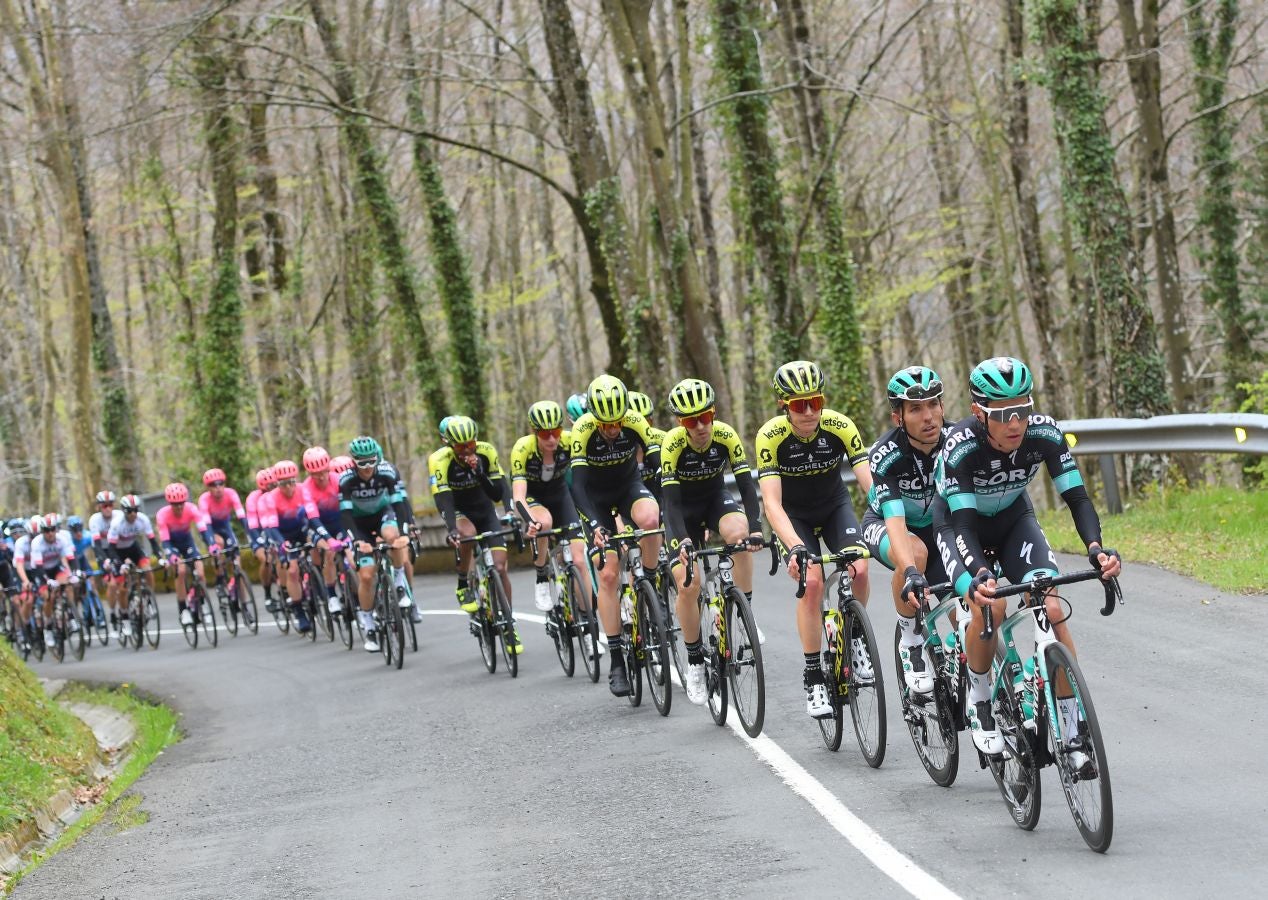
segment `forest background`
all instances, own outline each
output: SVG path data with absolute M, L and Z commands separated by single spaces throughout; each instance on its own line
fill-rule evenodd
M 688 374 L 714 382 L 721 416 L 749 437 L 772 410 L 769 375 L 779 362 L 809 356 L 826 367 L 831 405 L 852 416 L 870 441 L 887 425 L 883 388 L 893 370 L 918 361 L 936 368 L 948 384 L 948 417 L 967 414 L 966 374 L 983 356 L 1020 355 L 1037 373 L 1037 408 L 1061 418 L 1263 409 L 1268 399 L 1268 104 L 1264 0 L 690 0 L 441 0 L 194 2 L 0 0 L 0 356 L 9 362 L 0 394 L 0 501 L 10 510 L 82 509 L 97 489 L 149 490 L 219 465 L 244 489 L 257 468 L 319 443 L 338 453 L 356 433 L 376 434 L 420 497 L 441 416 L 471 414 L 504 456 L 526 427 L 529 403 L 582 390 L 594 374 L 608 370 L 654 398 L 662 427 L 667 388 Z

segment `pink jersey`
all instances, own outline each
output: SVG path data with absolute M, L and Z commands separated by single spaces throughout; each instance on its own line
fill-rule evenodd
M 257 530 L 261 527 L 259 516 L 259 511 L 264 497 L 268 492 L 258 489 L 249 492 L 245 505 L 246 519 L 246 524 L 249 529 Z
M 339 528 L 340 514 L 340 492 L 338 480 L 327 475 L 325 487 L 319 486 L 311 475 L 302 484 L 306 513 L 310 519 L 320 519 L 328 530 Z
M 184 503 L 182 515 L 176 516 L 171 505 L 165 506 L 158 511 L 156 518 L 160 540 L 166 543 L 174 542 L 192 543 L 192 532 L 195 528 L 201 533 L 206 533 L 208 522 L 202 511 L 192 504 Z
M 288 498 L 279 487 L 262 497 L 257 508 L 261 528 L 277 528 L 287 540 L 297 539 L 309 524 L 303 497 L 303 491 L 298 488 Z
M 224 525 L 234 514 L 240 519 L 246 519 L 246 514 L 238 494 L 233 488 L 225 487 L 219 502 L 214 498 L 211 491 L 207 491 L 201 494 L 198 501 L 198 506 L 200 510 L 209 521 L 218 525 Z

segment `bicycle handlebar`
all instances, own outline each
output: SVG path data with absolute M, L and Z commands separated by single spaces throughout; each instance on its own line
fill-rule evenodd
M 800 599 L 804 596 L 806 589 L 806 584 L 809 565 L 814 564 L 824 565 L 836 562 L 838 568 L 844 568 L 858 561 L 869 558 L 870 554 L 865 548 L 857 547 L 850 547 L 836 553 L 831 552 L 818 556 L 812 555 L 803 549 L 796 554 L 799 560 L 798 588 L 795 596 Z
M 772 560 L 772 566 L 770 574 L 774 575 L 778 568 L 778 554 L 777 541 L 773 538 L 751 543 L 750 538 L 734 544 L 727 544 L 717 547 L 708 547 L 697 550 L 693 549 L 688 554 L 688 563 L 683 587 L 690 586 L 693 580 L 694 567 L 693 563 L 697 558 L 730 556 L 740 552 L 746 552 L 757 547 L 767 547 L 771 550 Z
M 1064 575 L 1052 576 L 1041 574 L 1032 579 L 996 589 L 994 595 L 997 599 L 1024 594 L 1037 594 L 1053 587 L 1101 578 L 1101 571 L 1097 569 L 1088 569 Z M 1122 592 L 1117 577 L 1103 580 L 1105 602 L 1100 614 L 1104 616 L 1112 615 L 1116 606 L 1124 603 Z M 984 618 L 984 630 L 980 636 L 984 640 L 989 640 L 994 631 L 991 607 L 987 606 L 983 608 Z

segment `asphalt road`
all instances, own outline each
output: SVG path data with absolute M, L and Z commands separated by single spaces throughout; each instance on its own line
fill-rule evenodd
M 1153 568 L 1129 565 L 1123 581 L 1128 604 L 1110 619 L 1099 616 L 1100 589 L 1079 584 L 1068 591 L 1076 609 L 1071 624 L 1102 724 L 1113 780 L 1116 824 L 1113 846 L 1105 857 L 1088 851 L 1073 825 L 1053 770 L 1045 770 L 1044 810 L 1037 830 L 1027 834 L 1012 824 L 988 772 L 978 770 L 967 734 L 959 779 L 950 790 L 934 786 L 918 763 L 889 690 L 889 741 L 883 768 L 868 769 L 848 731 L 840 753 L 827 752 L 804 708 L 789 582 L 758 574 L 755 613 L 767 636 L 767 710 L 764 736 L 754 743 L 720 727 L 676 689 L 670 717 L 659 717 L 647 696 L 637 710 L 580 675 L 564 678 L 541 624 L 523 622 L 524 653 L 518 679 L 488 674 L 453 602 L 451 578 L 418 577 L 415 592 L 427 610 L 419 649 L 398 673 L 362 650 L 282 636 L 269 628 L 192 651 L 178 634 L 165 634 L 158 652 L 93 647 L 84 661 L 36 665 L 40 675 L 136 684 L 179 710 L 187 737 L 166 751 L 136 784 L 150 821 L 125 832 L 103 825 L 21 882 L 16 897 L 512 897 L 921 896 L 1184 897 L 1257 892 L 1268 879 L 1264 824 L 1268 801 L 1261 765 L 1268 734 L 1264 704 L 1268 677 L 1253 648 L 1265 598 L 1233 596 Z M 888 649 L 895 613 L 879 592 L 871 606 L 875 630 Z M 531 611 L 531 576 L 515 575 L 518 608 Z M 171 595 L 161 600 L 169 629 L 176 621 Z M 873 562 L 873 584 L 888 583 Z

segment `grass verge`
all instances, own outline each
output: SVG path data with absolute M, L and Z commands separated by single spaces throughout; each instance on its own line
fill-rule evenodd
M 139 807 L 140 795 L 122 796 L 166 747 L 181 740 L 177 714 L 168 707 L 150 702 L 132 693 L 126 684 L 118 688 L 91 688 L 74 684 L 62 693 L 61 699 L 114 707 L 130 715 L 136 728 L 136 736 L 128 751 L 130 755 L 107 789 L 100 802 L 86 810 L 82 816 L 52 843 L 37 854 L 11 880 L 6 889 L 6 895 L 13 890 L 23 877 L 33 871 L 44 861 L 61 850 L 73 845 L 82 835 L 108 815 L 112 816 L 116 833 L 144 823 L 149 817 Z
M 1230 593 L 1268 594 L 1268 530 L 1262 526 L 1268 519 L 1268 490 L 1240 490 L 1221 487 L 1158 495 L 1137 503 L 1120 515 L 1106 515 L 1101 519 L 1105 544 L 1120 551 L 1128 565 L 1133 562 L 1149 563 L 1198 579 Z M 1085 551 L 1064 504 L 1039 516 L 1052 547 L 1060 551 L 1081 553 Z
M 91 783 L 97 748 L 90 729 L 48 697 L 35 675 L 17 656 L 6 642 L 0 640 L 0 833 L 6 832 L 33 814 L 34 810 L 60 789 Z

